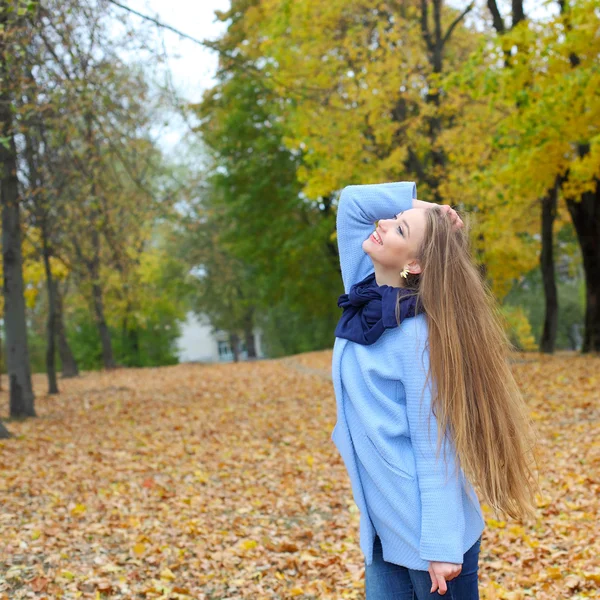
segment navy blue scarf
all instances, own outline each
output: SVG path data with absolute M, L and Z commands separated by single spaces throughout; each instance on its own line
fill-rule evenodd
M 396 320 L 395 309 L 400 296 L 400 322 L 425 311 L 421 302 L 415 312 L 417 299 L 413 290 L 385 285 L 379 286 L 375 280 L 375 273 L 373 272 L 361 281 L 351 286 L 349 293 L 340 295 L 337 304 L 344 310 L 335 330 L 335 336 L 348 339 L 363 345 L 370 345 L 377 341 L 386 329 L 397 327 L 400 323 Z

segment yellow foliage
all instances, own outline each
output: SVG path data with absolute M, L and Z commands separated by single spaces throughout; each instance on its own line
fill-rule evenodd
M 501 310 L 507 324 L 509 334 L 517 343 L 520 348 L 526 351 L 533 351 L 539 349 L 531 330 L 531 326 L 523 308 L 519 306 L 502 305 Z
M 595 186 L 600 173 L 600 97 L 600 72 L 596 66 L 600 49 L 598 0 L 582 0 L 571 7 L 568 17 L 559 15 L 541 20 L 527 19 L 500 37 L 474 31 L 460 21 L 445 45 L 441 72 L 434 71 L 424 43 L 418 7 L 381 3 L 375 11 L 368 0 L 332 0 L 326 3 L 315 0 L 266 0 L 246 11 L 239 50 L 248 58 L 267 60 L 263 70 L 266 82 L 286 103 L 284 143 L 291 149 L 303 151 L 303 163 L 296 174 L 308 199 L 328 196 L 349 184 L 414 179 L 421 199 L 428 199 L 432 191 L 419 172 L 409 172 L 406 166 L 418 164 L 441 183 L 438 192 L 445 201 L 464 211 L 477 211 L 477 231 L 473 232 L 478 260 L 484 263 L 494 292 L 499 299 L 508 292 L 515 277 L 537 266 L 539 253 L 540 200 L 568 167 L 570 180 L 563 185 L 563 198 L 574 198 Z M 459 14 L 455 9 L 445 6 L 441 16 L 444 32 Z M 432 165 L 432 150 L 441 150 L 447 159 L 444 165 Z M 558 203 L 557 227 L 569 217 L 563 202 Z M 443 124 L 434 139 L 428 133 L 432 118 Z M 435 90 L 441 93 L 439 105 L 425 98 Z M 581 158 L 577 146 L 588 142 L 590 151 Z M 507 68 L 503 63 L 507 52 L 517 47 Z M 580 58 L 575 69 L 569 59 L 573 52 Z M 572 25 L 565 37 L 566 17 Z M 519 328 L 525 344 L 527 332 Z
M 408 179 L 417 181 L 420 199 L 428 199 L 432 191 L 425 180 L 407 170 L 406 165 L 421 163 L 441 182 L 439 190 L 445 201 L 463 210 L 477 210 L 477 227 L 473 242 L 478 251 L 477 259 L 485 264 L 494 293 L 501 299 L 508 292 L 516 276 L 536 266 L 540 247 L 533 236 L 539 229 L 538 199 L 552 179 L 547 169 L 540 168 L 537 142 L 513 162 L 514 146 L 520 143 L 525 122 L 513 122 L 515 96 L 530 78 L 526 67 L 516 69 L 515 80 L 510 87 L 491 66 L 496 59 L 488 49 L 483 61 L 476 52 L 479 47 L 485 52 L 484 35 L 467 29 L 461 20 L 444 50 L 443 73 L 434 72 L 429 56 L 424 52 L 419 11 L 401 10 L 385 3 L 376 12 L 367 0 L 333 0 L 327 3 L 310 0 L 267 0 L 248 12 L 243 35 L 248 42 L 239 49 L 252 58 L 267 57 L 271 59 L 265 67 L 266 81 L 280 97 L 296 100 L 286 108 L 284 142 L 290 149 L 303 151 L 303 163 L 296 173 L 307 197 L 314 199 L 334 193 L 350 183 L 370 183 Z M 532 31 L 522 28 L 514 32 L 509 44 L 531 45 Z M 444 151 L 449 161 L 444 167 L 430 164 L 434 146 Z M 444 125 L 435 140 L 428 135 L 431 119 L 439 119 Z M 458 13 L 448 7 L 442 13 L 442 23 L 446 30 Z M 441 104 L 426 101 L 424 91 L 442 90 Z M 558 144 L 546 147 L 547 156 L 559 157 L 565 150 Z M 381 17 L 387 13 L 394 14 L 393 22 Z M 498 136 L 503 145 L 499 148 L 493 136 Z M 501 93 L 490 95 L 496 84 Z
M 27 308 L 31 309 L 35 308 L 39 293 L 46 288 L 46 273 L 43 258 L 39 253 L 39 247 L 41 247 L 41 234 L 37 228 L 29 226 L 27 232 L 27 236 L 22 235 L 22 242 L 21 247 L 23 266 L 24 297 Z M 50 269 L 53 277 L 58 280 L 63 280 L 68 276 L 69 272 L 64 263 L 54 257 L 50 257 Z M 0 294 L 0 315 L 4 315 L 4 299 L 2 294 Z M 0 281 L 3 281 L 4 274 L 2 261 L 0 259 Z

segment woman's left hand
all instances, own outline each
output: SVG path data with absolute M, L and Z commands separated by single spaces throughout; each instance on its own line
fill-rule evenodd
M 432 587 L 429 593 L 434 593 L 439 588 L 438 594 L 443 595 L 447 592 L 446 581 L 452 580 L 460 574 L 462 570 L 462 564 L 449 563 L 445 562 L 430 561 L 428 570 L 432 581 Z

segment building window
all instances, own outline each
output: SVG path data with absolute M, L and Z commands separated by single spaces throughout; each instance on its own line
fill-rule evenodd
M 233 354 L 231 350 L 230 345 L 228 340 L 218 340 L 218 346 L 219 360 L 225 361 L 233 359 Z

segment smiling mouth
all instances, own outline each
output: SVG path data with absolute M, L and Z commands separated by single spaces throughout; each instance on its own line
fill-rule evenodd
M 371 234 L 371 239 L 372 237 L 374 241 L 380 245 L 383 245 L 383 243 L 377 231 L 376 231 Z

